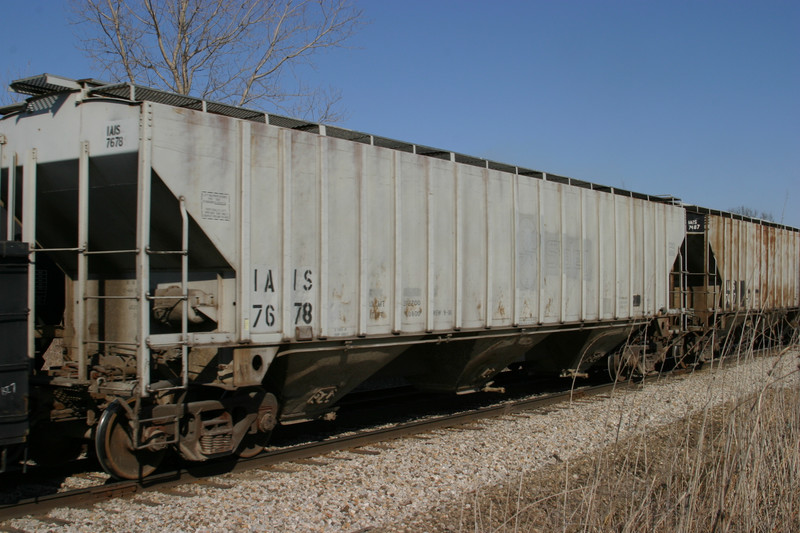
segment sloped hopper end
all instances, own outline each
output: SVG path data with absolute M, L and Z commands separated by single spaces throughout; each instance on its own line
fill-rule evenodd
M 181 249 L 181 238 L 182 226 L 179 201 L 167 187 L 154 171 L 152 189 L 151 226 L 151 250 L 168 250 L 173 251 Z M 189 271 L 233 272 L 232 267 L 225 259 L 190 214 L 189 219 Z M 177 255 L 159 255 L 151 257 L 151 269 L 180 270 L 181 257 Z
M 266 379 L 281 398 L 282 410 L 280 417 L 283 423 L 291 423 L 314 419 L 334 409 L 337 402 L 345 395 L 350 392 L 403 352 L 406 346 L 387 346 L 359 349 L 341 349 L 328 352 L 309 351 L 305 353 L 301 351 L 277 357 L 270 367 Z
M 555 332 L 548 336 L 545 341 L 526 354 L 525 369 L 533 374 L 557 376 L 577 375 L 587 373 L 591 368 L 602 364 L 607 356 L 632 336 L 633 326 L 627 325 L 576 331 Z
M 417 358 L 417 365 L 421 370 L 406 376 L 407 380 L 416 387 L 423 390 L 439 392 L 454 392 L 462 394 L 479 391 L 489 384 L 493 378 L 511 364 L 522 359 L 525 354 L 545 338 L 540 335 L 519 335 L 510 337 L 477 339 L 452 342 L 440 345 L 422 345 L 410 350 L 410 357 Z
M 119 155 L 92 157 L 89 163 L 89 251 L 136 250 L 137 206 L 137 153 Z M 37 245 L 42 248 L 75 248 L 78 240 L 78 160 L 39 164 L 37 170 Z M 150 250 L 181 251 L 182 226 L 179 202 L 157 175 L 152 174 Z M 224 272 L 233 270 L 194 220 L 189 217 L 189 270 Z M 101 274 L 105 277 L 133 278 L 135 270 L 135 253 L 121 254 L 105 254 L 92 256 L 90 263 L 90 275 Z M 151 269 L 180 271 L 182 257 L 176 254 L 151 254 Z M 73 279 L 77 272 L 77 254 L 66 252 L 52 252 L 53 260 Z

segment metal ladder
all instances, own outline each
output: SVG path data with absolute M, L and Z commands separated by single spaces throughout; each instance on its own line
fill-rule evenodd
M 179 204 L 182 226 L 181 234 L 182 238 L 181 249 L 172 251 L 145 249 L 146 255 L 181 255 L 181 294 L 176 296 L 158 296 L 160 300 L 170 299 L 180 301 L 182 306 L 180 342 L 181 350 L 181 371 L 182 381 L 181 386 L 158 389 L 162 391 L 167 390 L 188 389 L 188 345 L 189 341 L 188 328 L 188 239 L 189 225 L 185 199 L 182 195 L 179 199 Z M 146 297 L 148 301 L 157 299 L 148 293 Z
M 22 179 L 25 210 L 22 225 L 24 235 L 31 244 L 31 271 L 35 266 L 37 254 L 61 252 L 75 253 L 77 257 L 77 277 L 75 281 L 74 319 L 77 362 L 77 382 L 88 383 L 88 344 L 127 346 L 136 350 L 139 396 L 147 396 L 151 393 L 150 384 L 149 305 L 144 304 L 154 299 L 149 293 L 150 255 L 181 255 L 181 295 L 170 297 L 181 301 L 183 315 L 180 334 L 182 383 L 171 389 L 184 389 L 188 387 L 188 241 L 188 216 L 184 197 L 179 199 L 182 228 L 181 250 L 151 250 L 148 246 L 150 231 L 150 205 L 151 175 L 149 154 L 143 158 L 141 146 L 138 174 L 136 248 L 113 250 L 89 250 L 89 142 L 84 140 L 80 145 L 78 164 L 78 226 L 77 246 L 64 248 L 37 248 L 35 232 L 36 152 L 32 150 L 23 167 Z M 134 341 L 114 339 L 88 339 L 87 308 L 88 300 L 131 300 L 137 302 L 137 334 Z M 92 256 L 132 254 L 136 256 L 136 295 L 92 295 L 88 293 L 89 261 Z M 14 203 L 18 160 L 16 153 L 11 153 L 8 169 L 7 236 L 12 241 L 16 223 Z M 35 313 L 35 301 L 31 294 L 30 300 L 31 316 Z M 33 319 L 28 330 L 31 343 L 33 336 Z M 29 293 L 33 292 L 33 276 L 31 272 Z M 6 144 L 0 141 L 0 150 Z

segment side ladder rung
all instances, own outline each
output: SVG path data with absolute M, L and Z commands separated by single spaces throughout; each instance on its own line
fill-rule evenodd
M 35 248 L 30 251 L 35 253 L 46 252 L 84 252 L 84 249 L 78 247 L 76 248 Z
M 125 250 L 98 250 L 88 251 L 90 250 L 83 251 L 84 255 L 101 255 L 124 254 L 138 254 L 138 249 L 127 249 Z
M 137 347 L 140 345 L 134 342 L 120 341 L 96 340 L 87 340 L 82 344 L 92 344 L 109 345 L 126 346 L 130 346 Z
M 188 250 L 153 250 L 148 248 L 146 251 L 147 254 L 152 255 L 188 255 Z
M 139 300 L 138 296 L 123 296 L 111 295 L 95 296 L 85 295 L 83 299 L 90 300 L 135 300 Z

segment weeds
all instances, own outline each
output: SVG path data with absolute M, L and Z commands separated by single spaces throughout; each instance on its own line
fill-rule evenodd
M 692 415 L 671 425 L 652 429 L 644 428 L 595 453 L 520 477 L 517 482 L 475 494 L 469 511 L 462 514 L 458 530 L 488 532 L 610 531 L 625 532 L 654 531 L 717 532 L 800 531 L 800 388 L 795 384 L 787 385 L 790 374 L 798 373 L 796 345 L 783 351 L 778 361 L 794 358 L 789 371 L 781 376 L 777 364 L 765 377 L 764 385 L 757 394 L 716 406 L 699 406 Z M 746 347 L 731 354 L 740 359 L 752 356 L 752 348 Z

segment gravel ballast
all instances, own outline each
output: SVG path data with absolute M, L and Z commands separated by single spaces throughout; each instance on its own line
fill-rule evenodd
M 410 517 L 465 501 L 466 495 L 485 487 L 515 479 L 521 475 L 558 462 L 570 460 L 638 433 L 673 423 L 695 412 L 758 393 L 768 384 L 772 387 L 798 387 L 798 349 L 794 349 L 779 356 L 764 357 L 738 365 L 714 369 L 674 380 L 648 381 L 640 391 L 628 391 L 624 385 L 609 396 L 573 402 L 567 406 L 491 419 L 456 430 L 436 431 L 367 448 L 380 453 L 335 452 L 310 461 L 284 464 L 271 468 L 218 476 L 174 489 L 111 500 L 86 509 L 57 508 L 41 519 L 28 518 L 9 520 L 0 526 L 25 531 L 302 531 L 404 530 Z

